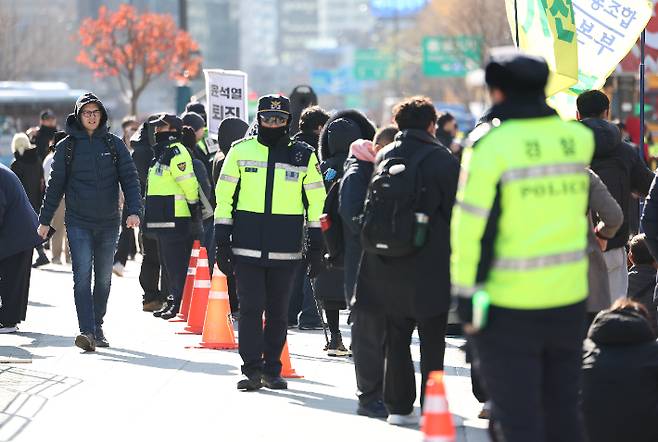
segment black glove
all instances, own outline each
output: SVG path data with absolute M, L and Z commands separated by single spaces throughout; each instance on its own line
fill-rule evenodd
M 216 251 L 216 258 L 217 264 L 219 268 L 225 275 L 229 276 L 233 276 L 233 263 L 234 257 L 230 245 L 218 245 Z
M 325 268 L 323 263 L 322 254 L 321 250 L 311 250 L 309 253 L 309 261 L 307 274 L 310 278 L 314 278 L 320 274 Z
M 472 324 L 473 318 L 473 307 L 472 298 L 458 297 L 457 300 L 458 304 L 457 309 L 458 316 L 462 324 Z

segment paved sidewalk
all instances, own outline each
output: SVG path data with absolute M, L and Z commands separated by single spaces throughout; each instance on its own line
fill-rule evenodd
M 218 440 L 271 441 L 348 441 L 364 439 L 378 441 L 421 441 L 422 436 L 418 429 L 394 427 L 384 422 L 357 416 L 354 373 L 351 358 L 328 358 L 323 351 L 323 332 L 288 332 L 293 367 L 305 379 L 289 381 L 289 390 L 282 392 L 266 391 L 244 393 L 236 390 L 240 361 L 237 351 L 185 349 L 199 342 L 199 336 L 175 335 L 184 326 L 157 319 L 141 311 L 141 291 L 137 280 L 139 265 L 129 261 L 125 277 L 114 277 L 105 328 L 111 347 L 86 355 L 73 345 L 77 324 L 73 300 L 70 267 L 50 265 L 32 272 L 32 285 L 27 320 L 16 335 L 0 335 L 0 442 L 11 441 L 27 442 L 48 440 L 83 441 L 149 440 L 184 441 L 200 438 Z M 449 338 L 446 356 L 446 380 L 451 412 L 458 427 L 458 441 L 477 442 L 489 440 L 485 435 L 486 421 L 476 419 L 480 406 L 470 392 L 469 369 L 459 348 L 463 340 Z M 341 321 L 345 342 L 349 345 L 349 330 L 342 315 Z M 413 355 L 418 362 L 418 341 L 414 338 Z

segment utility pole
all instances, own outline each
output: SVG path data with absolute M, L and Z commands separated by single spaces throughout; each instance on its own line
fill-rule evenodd
M 185 31 L 189 30 L 188 29 L 187 23 L 187 0 L 178 0 L 179 23 L 179 28 Z

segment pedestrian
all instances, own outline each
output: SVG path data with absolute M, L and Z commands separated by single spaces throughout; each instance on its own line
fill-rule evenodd
M 360 111 L 349 109 L 334 114 L 326 123 L 320 135 L 319 149 L 320 153 L 321 169 L 327 191 L 334 185 L 339 186 L 344 173 L 344 165 L 349 153 L 351 144 L 358 139 L 373 140 L 376 130 L 374 126 Z M 325 262 L 325 267 L 314 279 L 314 295 L 322 303 L 331 335 L 326 351 L 329 356 L 344 356 L 352 354 L 344 345 L 339 327 L 339 311 L 347 308 L 344 289 L 344 269 L 340 264 L 334 265 Z
M 200 116 L 204 122 L 204 129 L 202 137 L 198 138 L 197 147 L 199 149 L 202 160 L 208 169 L 209 177 L 212 173 L 212 162 L 215 155 L 211 150 L 209 145 L 207 123 L 207 116 L 205 106 L 200 102 L 191 102 L 186 105 L 185 113 L 194 113 Z
M 629 284 L 627 297 L 635 301 L 644 306 L 648 313 L 651 326 L 655 333 L 658 329 L 658 323 L 657 319 L 658 313 L 658 299 L 655 298 L 656 280 L 658 264 L 649 251 L 645 234 L 640 234 L 633 237 L 629 244 L 629 251 L 628 258 L 632 266 L 629 270 Z
M 54 112 L 50 109 L 45 109 L 40 114 L 40 124 L 36 134 L 35 141 L 37 152 L 41 162 L 43 162 L 49 151 L 49 146 L 57 129 L 57 120 Z
M 418 327 L 421 351 L 421 405 L 424 404 L 424 389 L 430 372 L 443 369 L 448 312 L 450 307 L 450 282 L 449 261 L 450 253 L 449 228 L 459 172 L 459 164 L 450 151 L 435 138 L 437 115 L 434 105 L 428 98 L 417 96 L 400 101 L 393 109 L 393 119 L 399 131 L 394 142 L 378 153 L 375 168 L 364 210 L 362 241 L 364 252 L 358 276 L 356 309 L 362 304 L 375 305 L 380 301 L 386 316 L 386 356 L 383 391 L 384 401 L 389 413 L 388 422 L 394 425 L 413 425 L 419 423 L 413 408 L 416 396 L 416 385 L 410 349 L 412 333 Z M 396 236 L 398 232 L 409 231 L 409 222 L 418 224 L 418 238 Z M 370 236 L 380 231 L 389 232 L 395 237 L 396 243 L 379 243 L 388 239 Z M 399 237 L 405 239 L 404 250 L 393 254 L 391 248 L 397 246 Z M 392 196 L 390 201 L 382 195 L 390 190 Z M 388 182 L 389 178 L 398 176 L 401 181 Z M 421 222 L 427 227 L 423 235 Z M 384 188 L 375 187 L 381 181 Z
M 357 414 L 377 418 L 387 418 L 388 413 L 383 402 L 384 352 L 386 325 L 385 315 L 379 305 L 373 306 L 359 304 L 360 296 L 354 291 L 359 264 L 361 260 L 362 250 L 360 239 L 361 227 L 359 221 L 363 208 L 369 183 L 374 171 L 374 164 L 377 152 L 392 142 L 398 131 L 397 127 L 390 125 L 377 131 L 373 141 L 365 140 L 357 140 L 350 146 L 350 155 L 345 165 L 345 174 L 340 184 L 339 211 L 343 223 L 344 237 L 344 288 L 346 303 L 351 306 L 351 340 L 356 378 L 358 405 Z
M 121 217 L 118 209 L 119 185 L 125 195 L 129 215 L 126 222 L 126 227 L 139 227 L 141 207 L 137 174 L 128 150 L 120 139 L 107 131 L 108 114 L 102 102 L 92 93 L 86 93 L 78 98 L 73 113 L 68 116 L 66 122 L 66 132 L 68 136 L 57 144 L 47 191 L 40 213 L 39 235 L 46 239 L 50 224 L 63 196 L 67 197 L 65 219 L 73 266 L 74 294 L 80 332 L 74 344 L 86 351 L 94 351 L 96 347 L 109 347 L 102 328 L 110 290 L 113 260 Z M 92 266 L 93 264 L 94 286 L 92 292 Z
M 654 442 L 658 440 L 658 360 L 658 344 L 655 333 L 649 323 L 649 315 L 642 305 L 628 299 L 620 299 L 615 302 L 611 309 L 601 312 L 597 317 L 589 330 L 582 358 L 582 404 L 589 441 L 606 442 L 630 441 L 637 442 Z
M 11 169 L 18 177 L 22 183 L 29 200 L 34 210 L 39 210 L 43 193 L 45 187 L 43 175 L 43 167 L 35 145 L 26 133 L 17 133 L 12 140 L 12 151 L 14 155 L 14 160 L 11 165 Z M 34 262 L 33 267 L 37 268 L 50 262 L 44 250 L 44 246 L 41 242 L 36 248 L 38 255 L 38 259 Z
M 239 349 L 244 377 L 236 386 L 241 390 L 255 390 L 265 386 L 271 389 L 287 389 L 287 383 L 281 376 L 280 356 L 286 339 L 287 312 L 295 268 L 302 259 L 303 226 L 305 220 L 308 227 L 309 250 L 311 255 L 309 273 L 317 272 L 321 257 L 321 235 L 319 221 L 325 197 L 325 193 L 316 156 L 307 144 L 292 141 L 289 136 L 291 115 L 289 98 L 279 95 L 266 95 L 259 99 L 257 112 L 258 134 L 234 144 L 224 161 L 216 190 L 217 202 L 215 217 L 218 264 L 224 274 L 235 273 L 240 303 L 239 332 Z
M 461 145 L 455 143 L 455 139 L 458 133 L 458 123 L 455 117 L 449 112 L 444 112 L 439 114 L 437 121 L 436 138 L 442 145 L 446 147 L 461 161 L 462 149 Z
M 121 278 L 124 274 L 125 266 L 130 255 L 133 259 L 137 252 L 136 248 L 135 233 L 134 228 L 129 228 L 125 225 L 128 215 L 124 202 L 125 198 L 121 194 L 120 201 L 120 209 L 122 213 L 122 217 L 121 228 L 116 252 L 114 258 L 113 273 Z M 132 157 L 133 150 L 130 144 L 130 140 L 133 135 L 139 128 L 139 123 L 134 116 L 128 115 L 122 121 L 122 128 L 123 134 L 122 139 Z
M 551 442 L 584 440 L 584 430 L 578 403 L 580 363 L 587 292 L 587 251 L 589 175 L 586 168 L 594 150 L 593 133 L 577 123 L 564 121 L 546 104 L 544 92 L 549 72 L 546 62 L 540 58 L 521 54 L 493 59 L 487 66 L 485 76 L 492 102 L 491 123 L 481 125 L 470 134 L 473 147 L 465 150 L 456 205 L 451 227 L 451 273 L 453 293 L 458 296 L 458 311 L 465 330 L 474 341 L 479 372 L 492 401 L 490 427 L 497 440 Z
M 69 265 L 71 262 L 70 252 L 64 220 L 65 214 L 65 202 L 63 197 L 53 217 L 51 223 L 55 231 L 50 241 L 51 245 L 52 261 L 53 264 L 62 265 L 61 259 L 62 249 L 64 249 L 65 261 Z M 43 167 L 45 182 L 48 183 L 52 167 L 55 151 L 55 146 L 68 135 L 63 131 L 57 131 L 54 136 L 49 148 L 49 152 L 43 162 Z
M 611 303 L 626 295 L 628 287 L 627 254 L 625 248 L 629 235 L 630 206 L 632 194 L 647 196 L 654 175 L 640 159 L 635 150 L 627 143 L 622 141 L 620 130 L 615 125 L 608 121 L 610 101 L 602 91 L 592 90 L 581 93 L 577 99 L 578 119 L 595 133 L 596 147 L 591 163 L 591 169 L 599 176 L 622 209 L 624 217 L 624 222 L 614 238 L 609 241 L 604 256 L 606 262 L 611 298 Z
M 197 229 L 201 228 L 201 220 L 193 217 L 199 206 L 199 185 L 194 172 L 191 155 L 182 143 L 182 120 L 173 114 L 162 114 L 159 118 L 151 122 L 155 129 L 155 161 L 149 169 L 145 209 L 145 230 L 157 237 L 163 266 L 167 274 L 167 281 L 171 298 L 167 305 L 166 311 L 156 311 L 156 316 L 166 320 L 173 318 L 179 313 L 190 258 L 194 239 L 194 226 L 197 222 Z
M 588 243 L 587 250 L 589 263 L 588 270 L 588 282 L 589 292 L 587 300 L 587 317 L 585 330 L 587 330 L 598 313 L 610 307 L 610 292 L 607 275 L 607 269 L 603 255 L 609 240 L 613 238 L 623 222 L 623 214 L 621 209 L 599 177 L 588 168 L 590 178 L 589 195 L 589 211 L 588 216 L 591 227 L 588 231 Z M 593 216 L 600 220 L 596 225 L 592 225 Z
M 183 144 L 187 147 L 189 152 L 193 159 L 194 171 L 200 186 L 200 191 L 199 193 L 202 211 L 201 221 L 202 227 L 199 238 L 203 247 L 207 248 L 208 258 L 210 263 L 215 263 L 214 220 L 213 215 L 215 207 L 214 187 L 211 182 L 212 172 L 212 158 L 201 147 L 206 131 L 205 122 L 200 115 L 190 111 L 186 112 L 181 115 L 183 126 L 189 128 L 183 132 Z M 214 265 L 211 265 L 210 271 L 212 275 Z M 204 170 L 200 170 L 198 165 L 203 166 Z
M 288 314 L 288 328 L 297 327 L 301 330 L 322 330 L 324 326 L 319 307 L 314 296 L 310 279 L 307 274 L 308 262 L 303 261 L 296 271 L 291 293 Z M 317 155 L 320 135 L 322 129 L 330 116 L 325 110 L 318 106 L 311 106 L 302 111 L 299 121 L 299 131 L 292 137 L 296 141 L 304 142 L 312 147 Z
M 156 317 L 170 307 L 164 304 L 169 295 L 167 284 L 166 272 L 162 264 L 158 242 L 156 235 L 147 233 L 144 228 L 140 228 L 139 233 L 142 246 L 142 260 L 139 277 L 140 284 L 144 292 L 142 298 L 143 312 L 153 312 Z M 148 178 L 148 171 L 154 158 L 154 153 L 151 138 L 155 145 L 152 122 L 161 116 L 157 114 L 153 114 L 142 124 L 132 137 L 130 141 L 133 152 L 133 160 L 136 166 L 140 184 L 140 193 L 143 200 L 146 196 L 146 186 Z
M 36 214 L 21 182 L 14 172 L 0 163 L 0 245 L 0 311 L 0 334 L 17 332 L 17 324 L 26 319 L 30 282 L 31 264 L 33 249 L 43 241 L 36 233 L 38 222 Z
M 213 167 L 212 171 L 213 181 L 213 188 L 215 188 L 219 182 L 219 177 L 224 160 L 234 143 L 244 138 L 248 129 L 248 124 L 244 121 L 238 118 L 232 118 L 223 119 L 218 128 L 217 141 L 219 148 L 213 160 Z M 226 274 L 230 307 L 233 318 L 237 320 L 239 317 L 239 302 L 235 280 L 235 276 L 232 274 Z M 215 261 L 217 261 L 216 252 L 215 250 Z

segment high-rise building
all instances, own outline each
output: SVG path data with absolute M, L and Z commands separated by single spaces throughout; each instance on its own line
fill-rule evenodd
M 187 22 L 188 30 L 192 36 L 199 44 L 204 68 L 236 69 L 240 68 L 240 41 L 241 37 L 240 26 L 240 0 L 195 0 L 187 2 Z
M 291 66 L 304 61 L 307 50 L 319 36 L 318 5 L 318 0 L 279 0 L 279 18 L 278 51 L 281 63 L 284 65 Z
M 353 42 L 354 37 L 358 38 L 370 33 L 375 23 L 375 19 L 370 13 L 367 0 L 318 0 L 318 28 L 320 38 L 324 40 L 335 40 L 339 43 Z

